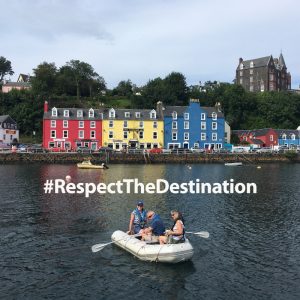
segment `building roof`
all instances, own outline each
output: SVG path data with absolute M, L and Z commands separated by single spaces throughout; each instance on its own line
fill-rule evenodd
M 44 119 L 57 119 L 80 120 L 97 120 L 101 119 L 122 120 L 142 120 L 140 121 L 149 120 L 161 120 L 163 116 L 160 116 L 156 111 L 156 119 L 150 118 L 150 112 L 154 109 L 120 109 L 114 108 L 115 114 L 115 118 L 109 118 L 109 112 L 111 108 L 94 109 L 94 117 L 89 117 L 89 113 L 90 107 L 89 109 L 77 108 L 57 108 L 57 117 L 52 117 L 52 109 L 44 113 Z M 77 117 L 77 113 L 80 109 L 83 112 L 82 117 Z M 64 117 L 64 113 L 65 109 L 69 111 L 69 117 Z M 130 113 L 129 117 L 125 117 L 125 111 Z M 140 117 L 136 117 L 136 112 L 140 113 Z
M 288 137 L 292 137 L 290 136 L 294 134 L 297 139 L 300 138 L 300 132 L 298 130 L 286 129 L 275 129 L 275 132 L 279 135 L 277 136 L 282 137 L 283 133 L 284 134 Z
M 16 87 L 31 87 L 31 84 L 27 82 L 5 82 L 7 83 L 3 84 L 3 87 L 7 86 Z
M 243 69 L 249 69 L 250 67 L 250 63 L 253 62 L 253 68 L 261 67 L 266 66 L 267 66 L 269 62 L 272 57 L 272 55 L 269 56 L 253 59 L 248 60 L 244 60 L 242 61 L 243 65 Z M 237 68 L 238 69 L 240 69 L 240 62 Z
M 19 74 L 19 76 L 17 82 L 29 82 L 31 78 L 31 77 L 30 75 L 22 74 L 23 73 Z
M 164 112 L 164 116 L 172 116 L 172 114 L 175 110 L 179 116 L 183 116 L 184 113 L 187 112 L 188 108 L 188 106 L 166 106 Z M 205 107 L 201 106 L 202 109 L 207 113 L 207 117 L 211 117 L 211 116 L 213 112 L 217 113 L 217 117 L 222 118 L 224 117 L 224 114 L 221 112 L 215 107 Z
M 13 124 L 17 124 L 15 120 L 14 120 L 8 115 L 1 115 L 0 118 L 0 125 L 2 128 L 2 123 L 6 122 L 7 123 Z
M 220 111 L 219 111 L 214 107 L 202 107 L 203 110 L 206 111 L 207 115 L 208 113 L 208 117 L 212 117 L 211 116 L 213 112 L 217 113 L 217 117 L 223 118 L 224 116 L 224 114 Z

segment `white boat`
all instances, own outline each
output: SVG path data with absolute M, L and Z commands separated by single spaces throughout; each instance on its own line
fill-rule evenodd
M 103 163 L 100 165 L 93 165 L 90 160 L 86 160 L 80 163 L 77 163 L 77 167 L 80 169 L 108 169 L 108 167 Z
M 225 163 L 225 166 L 242 166 L 242 162 L 233 162 L 231 163 Z
M 191 259 L 194 253 L 193 248 L 187 238 L 184 243 L 172 244 L 166 244 L 162 245 L 158 244 L 149 244 L 144 241 L 142 241 L 137 238 L 126 233 L 122 231 L 118 230 L 113 233 L 111 238 L 114 243 L 118 246 L 129 252 L 141 260 L 146 261 L 155 262 L 172 263 L 176 263 L 189 260 Z

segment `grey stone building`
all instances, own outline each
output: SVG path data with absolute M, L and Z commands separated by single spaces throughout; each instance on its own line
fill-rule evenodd
M 278 91 L 287 90 L 291 89 L 291 76 L 287 69 L 282 53 L 281 53 L 278 59 L 272 57 L 272 55 L 264 57 L 248 60 L 239 59 L 239 63 L 236 70 L 236 77 L 235 82 L 243 86 L 245 90 L 253 92 L 274 91 Z

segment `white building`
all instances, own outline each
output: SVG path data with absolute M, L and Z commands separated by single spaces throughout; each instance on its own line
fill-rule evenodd
M 2 115 L 4 116 L 0 116 L 0 143 L 7 145 L 11 145 L 12 143 L 16 141 L 17 143 L 19 140 L 19 130 L 16 121 L 15 121 L 8 115 Z

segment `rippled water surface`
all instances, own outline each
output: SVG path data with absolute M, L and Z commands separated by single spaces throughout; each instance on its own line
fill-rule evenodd
M 191 169 L 184 165 L 111 165 L 109 170 L 79 170 L 72 165 L 0 165 L 0 299 L 7 299 L 198 299 L 300 299 L 300 164 L 276 164 L 264 165 L 259 170 L 255 166 L 227 167 L 220 165 L 192 165 Z M 170 224 L 169 211 L 177 207 L 184 212 L 187 229 L 191 231 L 209 231 L 210 239 L 191 236 L 190 240 L 196 250 L 193 259 L 189 262 L 173 265 L 142 262 L 112 244 L 100 252 L 92 254 L 90 247 L 95 243 L 109 242 L 112 232 L 117 229 L 127 230 L 130 211 L 135 207 L 136 199 L 143 198 L 147 208 L 155 210 Z M 158 178 L 163 178 L 171 182 L 184 182 L 198 178 L 207 182 L 219 182 L 232 178 L 236 181 L 258 183 L 258 194 L 254 195 L 142 195 L 93 195 L 87 199 L 80 195 L 45 195 L 42 188 L 46 179 L 65 178 L 66 174 L 72 176 L 74 182 L 112 182 L 124 178 L 136 178 L 144 182 L 153 182 Z

